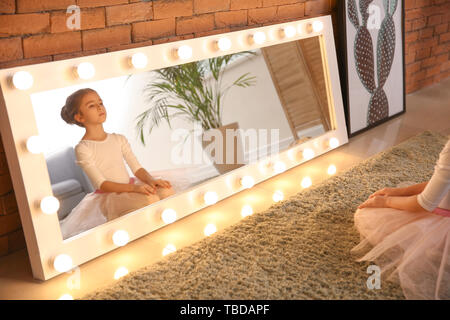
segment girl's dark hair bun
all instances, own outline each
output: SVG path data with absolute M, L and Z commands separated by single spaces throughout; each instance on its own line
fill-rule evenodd
M 75 120 L 74 116 L 78 113 L 81 101 L 85 94 L 91 92 L 97 92 L 90 88 L 83 88 L 85 89 L 80 89 L 76 91 L 67 97 L 65 105 L 61 108 L 61 117 L 66 123 L 71 124 L 75 124 L 81 127 L 85 127 L 83 124 Z

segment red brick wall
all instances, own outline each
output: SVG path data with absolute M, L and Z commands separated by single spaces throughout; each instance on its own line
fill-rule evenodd
M 337 0 L 157 0 L 151 1 L 127 0 L 0 0 L 0 69 L 23 65 L 39 63 L 107 52 L 232 31 L 326 14 L 337 14 Z M 444 62 L 444 53 L 448 51 L 448 5 L 446 0 L 440 1 L 407 0 L 407 43 L 406 47 L 407 57 L 407 80 L 409 92 L 438 81 L 448 75 L 448 55 Z M 0 140 L 0 256 L 24 248 L 25 244 L 16 202 L 3 148 Z M 69 30 L 66 26 L 66 8 L 74 3 L 81 8 L 81 30 Z M 419 38 L 431 41 L 429 46 L 422 45 L 418 39 L 412 40 L 416 31 Z
M 450 0 L 405 0 L 405 41 L 406 91 L 409 93 L 438 82 L 450 75 L 450 64 L 449 60 L 450 48 L 450 31 L 449 27 L 450 19 Z

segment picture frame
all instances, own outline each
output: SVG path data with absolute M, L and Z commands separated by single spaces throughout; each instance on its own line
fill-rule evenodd
M 339 48 L 338 52 L 342 92 L 348 133 L 350 138 L 364 132 L 406 112 L 405 58 L 404 29 L 405 20 L 404 13 L 404 0 L 345 0 L 340 2 L 338 9 L 339 39 Z M 366 13 L 363 18 L 361 11 Z
M 39 280 L 47 280 L 120 247 L 166 225 L 161 216 L 162 212 L 169 207 L 177 213 L 176 221 L 215 203 L 208 203 L 204 197 L 207 192 L 214 192 L 218 201 L 246 189 L 239 181 L 244 176 L 252 176 L 256 184 L 279 174 L 279 170 L 260 170 L 260 162 L 249 164 L 195 186 L 191 188 L 67 239 L 63 240 L 56 211 L 51 209 L 54 201 L 47 165 L 44 156 L 35 143 L 40 139 L 31 99 L 34 93 L 158 69 L 249 49 L 260 48 L 280 43 L 315 37 L 320 40 L 331 117 L 332 129 L 324 134 L 293 146 L 263 161 L 273 167 L 274 161 L 283 162 L 286 170 L 311 160 L 300 155 L 307 147 L 314 151 L 316 157 L 348 142 L 336 54 L 331 16 L 322 16 L 315 18 L 295 21 L 203 37 L 76 58 L 23 66 L 0 70 L 0 129 L 27 246 L 33 277 Z M 96 71 L 88 80 L 75 76 L 75 69 L 83 63 L 87 63 Z M 145 55 L 151 58 L 146 66 L 138 69 L 130 63 L 135 54 Z M 172 53 L 183 46 L 190 46 L 193 54 L 182 60 Z M 223 37 L 227 37 L 233 45 L 225 52 L 220 52 L 215 44 Z M 257 31 L 266 35 L 266 40 L 260 44 L 248 41 Z M 288 38 L 283 30 L 288 26 L 295 27 L 297 31 L 294 36 Z M 120 244 L 114 241 L 114 235 L 126 233 L 127 241 Z

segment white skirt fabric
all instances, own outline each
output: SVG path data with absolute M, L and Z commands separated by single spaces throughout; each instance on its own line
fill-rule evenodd
M 433 213 L 423 213 L 411 212 L 389 208 L 363 208 L 356 211 L 354 215 L 355 226 L 360 233 L 361 241 L 350 252 L 361 257 L 355 261 L 373 261 L 380 268 L 383 282 L 383 275 L 390 281 L 399 283 L 402 289 L 406 299 L 450 299 L 450 217 L 434 212 L 443 212 L 436 209 Z
M 82 232 L 90 229 L 148 205 L 165 198 L 175 193 L 172 188 L 165 188 L 157 187 L 156 194 L 150 195 L 146 195 L 141 193 L 131 192 L 124 192 L 120 193 L 112 192 L 107 192 L 103 193 L 93 192 L 86 195 L 75 208 L 74 207 L 67 217 L 60 221 L 60 226 L 63 238 L 66 239 L 76 235 Z M 139 184 L 145 184 L 139 179 L 134 177 L 130 179 L 130 183 Z

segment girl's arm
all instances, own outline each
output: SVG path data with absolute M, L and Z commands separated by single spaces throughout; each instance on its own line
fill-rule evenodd
M 154 179 L 144 168 L 140 168 L 135 172 L 135 176 L 141 180 L 142 181 L 148 184 L 152 182 Z
M 413 212 L 429 212 L 421 206 L 417 200 L 418 195 L 416 194 L 417 195 L 407 196 L 387 196 L 386 199 L 386 207 L 402 210 Z
M 99 189 L 104 192 L 115 192 L 119 193 L 126 192 L 136 192 L 136 185 L 132 184 L 114 183 L 116 182 L 108 181 L 104 181 L 101 185 Z
M 399 191 L 399 195 L 404 196 L 408 196 L 417 195 L 421 193 L 425 188 L 428 183 L 428 181 L 425 181 L 425 182 L 417 184 L 402 188 L 395 188 Z

